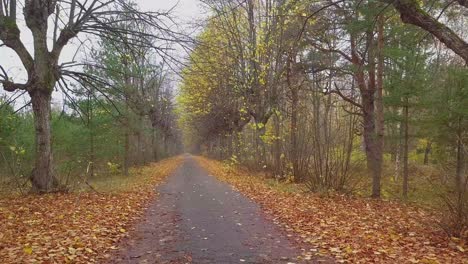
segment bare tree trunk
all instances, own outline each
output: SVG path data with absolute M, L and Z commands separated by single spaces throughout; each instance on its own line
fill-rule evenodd
M 124 171 L 124 175 L 128 176 L 129 174 L 130 160 L 130 137 L 129 128 L 125 128 L 124 141 L 124 162 L 123 167 Z
M 401 162 L 403 150 L 403 146 L 402 139 L 404 135 L 404 128 L 403 122 L 400 122 L 398 125 L 398 129 L 399 133 L 398 138 L 398 145 L 396 151 L 397 151 L 396 155 L 395 164 L 395 178 L 394 176 L 395 181 L 397 181 L 401 173 Z M 400 110 L 397 111 L 400 112 Z
M 376 129 L 377 143 L 379 147 L 383 152 L 384 144 L 385 125 L 384 112 L 384 104 L 383 100 L 384 86 L 384 44 L 384 18 L 383 14 L 378 17 L 377 28 L 377 53 L 376 51 L 377 59 L 377 76 L 376 83 L 375 106 Z
M 274 149 L 275 155 L 275 177 L 280 177 L 282 176 L 281 159 L 281 136 L 280 117 L 277 115 L 275 115 L 274 124 L 275 122 L 275 137 L 276 135 L 275 142 L 275 151 Z
M 297 89 L 293 88 L 291 90 L 292 103 L 291 101 L 291 151 L 290 151 L 292 167 L 293 171 L 293 175 L 296 181 L 298 181 L 303 180 L 298 176 L 300 176 L 298 170 L 299 165 L 298 158 L 298 144 L 297 146 L 298 128 L 297 124 L 298 122 L 298 110 L 299 98 Z
M 382 149 L 377 141 L 375 123 L 374 100 L 374 94 L 368 91 L 362 93 L 363 116 L 364 128 L 364 139 L 367 162 L 367 165 L 373 180 L 372 185 L 372 198 L 379 198 L 380 196 L 381 183 L 382 163 Z
M 51 95 L 38 89 L 35 92 L 30 94 L 31 98 L 34 115 L 35 133 L 36 138 L 35 149 L 35 167 L 32 173 L 31 179 L 32 181 L 32 192 L 37 193 L 46 193 L 58 187 L 58 182 L 53 173 L 53 166 L 52 162 L 53 158 L 52 150 L 51 133 Z
M 157 131 L 155 127 L 153 127 L 152 136 L 152 147 L 153 159 L 154 161 L 158 161 L 158 154 L 157 137 Z
M 89 131 L 89 156 L 88 175 L 92 177 L 95 175 L 95 137 L 94 132 L 93 117 L 94 119 L 93 107 L 94 107 L 91 101 L 92 99 L 93 88 L 91 88 L 89 93 L 88 94 L 88 108 L 87 123 Z
M 94 132 L 93 130 L 90 134 L 90 156 L 89 160 L 90 164 L 89 170 L 89 174 L 92 178 L 95 174 L 95 163 L 96 165 L 95 156 L 95 141 Z
M 351 48 L 351 54 L 352 62 L 357 68 L 354 76 L 360 91 L 362 104 L 360 106 L 363 117 L 363 133 L 368 172 L 372 178 L 372 198 L 380 198 L 381 190 L 381 179 L 383 159 L 383 135 L 377 135 L 379 129 L 376 125 L 376 119 L 375 94 L 381 84 L 376 81 L 376 73 L 375 58 L 376 58 L 373 29 L 366 32 L 368 50 L 367 67 L 366 66 L 363 58 L 359 57 L 355 40 L 356 36 L 352 34 L 350 36 Z M 365 68 L 368 68 L 368 79 L 366 84 Z M 378 75 L 381 74 L 377 71 Z M 378 64 L 378 70 L 380 67 Z
M 373 31 L 369 30 L 367 33 L 368 57 L 369 78 L 367 87 L 361 84 L 361 91 L 363 112 L 364 134 L 365 145 L 366 149 L 367 165 L 373 180 L 372 185 L 372 198 L 380 198 L 381 192 L 381 179 L 383 159 L 383 135 L 381 135 L 383 128 L 380 128 L 380 119 L 383 119 L 383 108 L 377 101 L 377 110 L 376 107 L 376 99 L 379 99 L 379 95 L 374 95 L 383 92 L 378 90 L 382 89 L 382 83 L 378 83 L 380 81 L 379 64 L 376 71 L 375 61 L 377 53 L 376 52 Z M 360 77 L 360 82 L 363 82 L 362 77 Z M 376 78 L 376 73 L 377 71 L 377 81 Z
M 164 157 L 168 157 L 169 155 L 169 138 L 166 134 L 164 137 Z
M 379 15 L 377 23 L 377 50 L 376 54 L 377 58 L 377 74 L 376 83 L 375 106 L 375 119 L 376 125 L 375 127 L 376 131 L 375 135 L 376 137 L 375 141 L 376 147 L 375 151 L 376 153 L 375 162 L 376 170 L 374 173 L 374 180 L 376 181 L 373 186 L 373 197 L 380 197 L 380 184 L 382 171 L 383 161 L 384 137 L 385 128 L 384 117 L 384 105 L 383 101 L 384 81 L 383 79 L 384 75 L 384 55 L 383 51 L 384 47 L 384 15 Z
M 408 162 L 409 140 L 409 107 L 408 105 L 409 101 L 407 97 L 405 98 L 404 115 L 404 136 L 403 157 L 403 197 L 406 199 L 408 196 L 409 176 L 408 167 Z
M 129 175 L 130 159 L 130 131 L 131 127 L 130 123 L 130 119 L 129 110 L 130 112 L 129 102 L 131 82 L 130 77 L 128 71 L 128 62 L 126 58 L 124 58 L 123 61 L 123 65 L 125 66 L 124 73 L 124 81 L 125 85 L 124 89 L 125 105 L 125 126 L 126 124 L 124 135 L 124 156 L 123 165 L 124 175 L 127 176 Z
M 460 117 L 458 121 L 458 125 L 457 138 L 457 154 L 456 171 L 456 175 L 455 182 L 457 190 L 457 194 L 458 194 L 460 198 L 464 192 L 466 187 L 465 178 L 465 171 L 466 167 L 465 156 L 465 152 L 463 143 L 462 138 L 463 134 L 462 133 L 462 117 Z
M 428 141 L 426 145 L 424 156 L 424 165 L 428 165 L 429 163 L 429 156 L 432 150 L 432 142 L 430 141 Z
M 9 16 L 12 20 L 16 21 L 17 4 L 17 1 L 15 0 L 10 0 L 10 12 Z
M 257 169 L 264 169 L 266 165 L 266 148 L 264 140 L 264 137 L 266 133 L 266 123 L 261 122 L 260 120 L 265 120 L 262 118 L 255 118 L 255 126 L 254 137 L 256 156 L 256 165 Z
M 136 157 L 137 159 L 136 164 L 139 165 L 143 165 L 144 163 L 144 147 L 143 138 L 142 134 L 141 127 L 136 128 L 138 129 L 137 134 L 136 132 L 137 144 Z M 141 122 L 141 120 L 138 121 Z M 139 126 L 141 125 L 140 123 Z

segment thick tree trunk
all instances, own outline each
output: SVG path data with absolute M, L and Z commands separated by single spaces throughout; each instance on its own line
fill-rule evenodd
M 34 116 L 35 132 L 36 139 L 35 146 L 35 166 L 31 176 L 32 186 L 32 192 L 37 193 L 44 193 L 52 191 L 58 187 L 58 182 L 54 175 L 52 162 L 53 160 L 51 136 L 51 95 L 40 91 L 36 88 L 35 92 L 30 94 L 32 102 Z
M 356 77 L 360 88 L 362 100 L 362 106 L 364 130 L 364 139 L 368 169 L 372 177 L 372 198 L 380 198 L 381 194 L 381 179 L 383 159 L 383 123 L 383 105 L 380 98 L 383 87 L 382 73 L 379 71 L 383 71 L 383 65 L 377 65 L 377 71 L 375 61 L 379 54 L 377 52 L 373 31 L 369 31 L 365 34 L 367 35 L 368 54 L 368 82 L 366 86 L 363 70 L 362 68 Z M 377 49 L 384 43 L 377 43 Z M 378 35 L 382 39 L 383 36 Z
M 381 188 L 382 159 L 382 149 L 379 143 L 376 135 L 375 118 L 374 95 L 368 91 L 364 91 L 362 94 L 363 116 L 364 130 L 364 140 L 367 163 L 368 169 L 371 175 L 373 181 L 372 184 L 372 198 L 380 198 Z

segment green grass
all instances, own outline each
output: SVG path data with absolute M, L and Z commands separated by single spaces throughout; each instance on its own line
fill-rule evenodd
M 289 183 L 272 179 L 266 179 L 265 181 L 268 186 L 277 190 L 281 192 L 290 193 L 297 193 L 304 192 L 306 188 L 303 184 L 297 184 Z

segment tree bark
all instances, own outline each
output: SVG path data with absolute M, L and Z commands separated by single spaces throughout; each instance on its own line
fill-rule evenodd
M 409 144 L 409 101 L 407 97 L 405 98 L 404 115 L 404 136 L 403 157 L 403 196 L 406 200 L 408 196 L 409 182 L 408 160 Z
M 153 161 L 158 161 L 159 157 L 158 156 L 158 148 L 157 144 L 158 142 L 157 137 L 158 135 L 157 130 L 154 126 L 153 128 L 152 135 L 152 147 Z
M 296 88 L 292 88 L 291 91 L 292 102 L 291 103 L 291 151 L 290 151 L 293 174 L 295 181 L 301 181 L 299 173 L 298 150 L 298 143 L 297 145 L 298 139 L 297 141 L 298 135 L 298 108 L 299 100 L 298 91 Z
M 424 155 L 424 165 L 428 165 L 429 163 L 429 157 L 432 150 L 432 142 L 430 141 L 428 142 L 427 142 Z
M 123 167 L 124 171 L 124 175 L 127 176 L 129 175 L 130 159 L 130 137 L 129 128 L 125 128 L 124 141 L 124 161 Z
M 34 116 L 35 132 L 36 139 L 35 146 L 35 167 L 32 173 L 31 179 L 32 185 L 32 192 L 37 193 L 47 193 L 58 187 L 58 182 L 54 175 L 52 161 L 53 160 L 51 134 L 51 95 L 38 89 L 37 89 L 32 93 L 30 94 Z
M 125 115 L 124 120 L 126 127 L 123 129 L 125 130 L 124 135 L 124 156 L 123 165 L 124 175 L 127 176 L 129 175 L 130 159 L 130 133 L 131 126 L 130 121 L 131 123 L 130 116 L 130 105 L 129 107 L 130 100 L 130 96 L 131 82 L 129 74 L 128 63 L 127 59 L 125 57 L 123 60 L 123 65 L 125 66 L 124 73 L 124 81 L 125 85 L 124 89 L 125 105 Z
M 467 64 L 468 62 L 468 43 L 466 42 L 452 30 L 438 21 L 420 8 L 418 2 L 415 0 L 384 0 L 384 2 L 388 2 L 392 4 L 399 13 L 403 22 L 408 24 L 412 24 L 425 30 L 437 38 L 449 48 L 464 59 Z M 460 5 L 467 7 L 468 5 L 466 0 L 459 0 Z
M 375 122 L 375 107 L 374 96 L 373 92 L 367 90 L 362 92 L 363 117 L 364 129 L 364 140 L 367 163 L 368 169 L 370 173 L 373 180 L 372 183 L 372 198 L 380 198 L 381 188 L 382 159 L 382 149 L 378 143 L 377 140 Z
M 372 30 L 368 30 L 366 33 L 367 37 L 368 54 L 368 81 L 366 86 L 363 76 L 363 71 L 358 76 L 358 82 L 361 90 L 364 130 L 364 136 L 367 162 L 368 168 L 372 177 L 372 198 L 380 198 L 381 194 L 381 179 L 383 159 L 383 132 L 383 124 L 381 129 L 380 127 L 379 118 L 383 121 L 383 107 L 376 100 L 382 91 L 377 91 L 384 85 L 378 83 L 379 73 L 378 71 L 379 65 L 376 66 L 376 58 L 378 54 L 376 51 L 376 45 L 378 47 L 375 42 L 374 35 Z
M 94 132 L 90 132 L 90 146 L 89 169 L 89 175 L 92 177 L 96 176 L 95 175 L 95 166 L 96 162 L 95 147 L 95 139 Z
M 377 50 L 376 54 L 377 60 L 377 75 L 376 82 L 375 105 L 376 135 L 376 166 L 378 166 L 375 177 L 376 182 L 374 187 L 375 189 L 373 193 L 373 197 L 380 197 L 380 180 L 382 171 L 383 161 L 384 138 L 385 130 L 384 107 L 383 97 L 384 87 L 384 44 L 385 46 L 384 37 L 384 15 L 379 15 L 377 23 Z M 377 193 L 377 183 L 378 185 L 378 196 Z
M 384 62 L 384 44 L 385 46 L 384 37 L 384 16 L 380 15 L 378 18 L 377 27 L 378 36 L 377 49 L 377 71 L 376 88 L 377 90 L 375 96 L 376 125 L 377 143 L 379 144 L 379 148 L 383 150 L 384 146 L 385 123 L 384 112 L 384 104 L 383 100 L 384 86 L 384 69 L 385 71 Z
M 163 141 L 164 147 L 164 157 L 168 157 L 169 155 L 169 137 L 166 135 L 164 135 L 164 143 Z
M 10 0 L 10 12 L 9 17 L 14 21 L 16 21 L 17 5 L 17 1 L 15 0 Z
M 274 121 L 275 129 L 275 143 L 274 147 L 275 157 L 275 177 L 282 177 L 281 156 L 282 149 L 281 146 L 281 129 L 280 118 L 276 113 Z
M 90 131 L 89 136 L 90 143 L 90 147 L 89 152 L 90 150 L 89 157 L 89 175 L 92 177 L 96 176 L 95 175 L 95 164 L 96 160 L 95 147 L 95 134 L 93 122 L 93 110 L 91 105 L 90 107 L 89 114 L 88 127 Z
M 465 156 L 465 152 L 464 145 L 462 139 L 463 135 L 462 118 L 461 116 L 458 121 L 457 142 L 457 152 L 456 173 L 455 181 L 457 193 L 458 194 L 460 198 L 464 192 L 466 187 L 465 178 L 465 171 L 466 167 Z
M 398 125 L 398 143 L 396 156 L 395 163 L 395 181 L 397 181 L 398 180 L 401 173 L 401 162 L 403 150 L 403 144 L 402 140 L 404 136 L 404 128 L 403 121 L 400 121 Z M 400 113 L 400 110 L 398 110 L 398 113 Z

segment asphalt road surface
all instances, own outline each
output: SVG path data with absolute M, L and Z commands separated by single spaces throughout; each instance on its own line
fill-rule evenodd
M 158 187 L 159 197 L 151 204 L 142 220 L 122 245 L 122 249 L 111 262 L 114 263 L 286 263 L 299 263 L 296 259 L 301 253 L 280 229 L 270 221 L 266 217 L 257 204 L 233 189 L 229 185 L 219 181 L 198 165 L 190 155 L 186 155 L 183 164 L 168 179 L 166 183 Z

